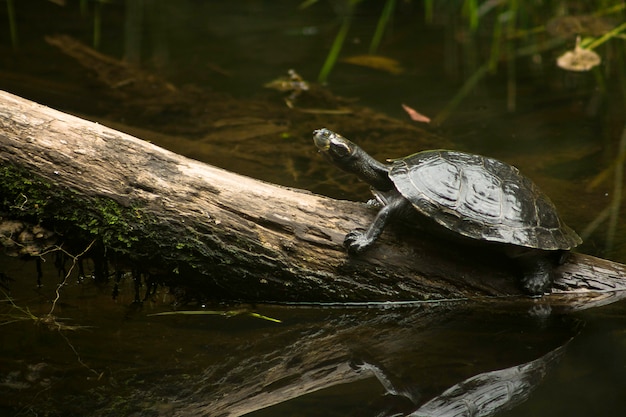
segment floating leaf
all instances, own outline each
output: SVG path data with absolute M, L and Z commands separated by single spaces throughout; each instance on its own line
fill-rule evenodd
M 577 40 L 576 45 L 573 51 L 567 51 L 557 59 L 557 64 L 560 68 L 571 71 L 583 72 L 587 71 L 600 64 L 601 60 L 600 56 L 595 52 L 588 49 L 584 49 L 580 47 L 580 36 Z
M 341 62 L 367 67 L 373 69 L 387 72 L 396 75 L 403 73 L 404 71 L 399 62 L 393 59 L 378 55 L 356 55 L 358 56 L 353 56 L 342 59 Z

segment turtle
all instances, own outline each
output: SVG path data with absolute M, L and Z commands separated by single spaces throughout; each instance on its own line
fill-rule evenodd
M 380 209 L 372 223 L 366 230 L 356 228 L 345 236 L 344 245 L 350 255 L 358 255 L 370 247 L 382 232 L 390 219 L 397 217 L 404 219 L 430 219 L 426 222 L 435 225 L 435 229 L 459 241 L 484 243 L 504 250 L 505 254 L 518 261 L 522 272 L 521 287 L 528 295 L 539 296 L 551 289 L 553 270 L 570 250 L 582 243 L 581 237 L 560 219 L 555 206 L 539 187 L 512 165 L 489 157 L 452 150 L 425 150 L 402 158 L 389 160 L 387 164 L 379 162 L 354 143 L 329 129 L 324 128 L 313 131 L 314 143 L 321 153 L 333 164 L 343 170 L 356 175 L 370 186 Z

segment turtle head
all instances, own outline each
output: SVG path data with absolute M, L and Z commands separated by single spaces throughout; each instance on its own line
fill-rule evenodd
M 382 191 L 388 191 L 395 187 L 388 176 L 389 168 L 385 165 L 376 160 L 369 155 L 357 145 L 340 135 L 326 128 L 314 130 L 313 135 L 314 142 L 316 146 L 326 159 L 338 167 L 345 171 L 355 174 L 364 181 L 376 189 Z
M 331 162 L 344 170 L 344 167 L 351 164 L 351 160 L 358 158 L 357 153 L 358 146 L 342 136 L 325 128 L 314 130 L 313 134 L 315 144 L 321 153 Z

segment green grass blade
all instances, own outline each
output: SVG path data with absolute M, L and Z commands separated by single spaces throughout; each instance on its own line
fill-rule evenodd
M 377 24 L 376 30 L 370 44 L 369 53 L 374 55 L 377 51 L 381 41 L 384 33 L 395 8 L 396 0 L 387 0 Z
M 441 125 L 449 116 L 452 112 L 477 84 L 489 71 L 489 62 L 479 67 L 465 83 L 456 95 L 440 113 L 432 120 L 431 124 L 435 126 Z
M 7 11 L 9 22 L 10 37 L 12 46 L 14 50 L 18 50 L 18 42 L 17 23 L 14 4 L 13 0 L 7 0 Z
M 318 77 L 318 81 L 321 83 L 325 83 L 336 62 L 341 50 L 351 24 L 352 13 L 350 13 L 344 17 L 342 24 L 338 33 L 336 36 L 330 51 L 325 61 Z
M 216 310 L 198 310 L 176 311 L 163 312 L 159 313 L 148 314 L 148 316 L 158 316 L 181 315 L 215 315 L 231 317 L 244 314 L 248 315 L 252 317 L 260 319 L 277 323 L 282 323 L 281 319 L 278 319 L 263 315 L 243 309 L 239 309 L 237 310 L 218 311 Z
M 470 30 L 473 32 L 477 29 L 478 25 L 479 18 L 478 13 L 478 5 L 476 0 L 466 0 L 463 5 L 464 12 L 467 16 Z
M 424 0 L 424 6 L 425 20 L 428 24 L 433 22 L 434 12 L 434 0 Z
M 605 34 L 586 46 L 586 49 L 593 49 L 604 43 L 610 39 L 618 35 L 623 31 L 626 30 L 626 22 L 625 22 Z
M 279 319 L 277 319 L 267 316 L 252 312 L 250 312 L 249 315 L 253 317 L 269 321 L 277 323 L 281 323 L 283 322 Z

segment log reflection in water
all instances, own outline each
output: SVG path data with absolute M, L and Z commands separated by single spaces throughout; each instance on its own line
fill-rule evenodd
M 307 328 L 297 325 L 280 334 L 274 334 L 271 339 L 252 341 L 245 351 L 233 351 L 225 363 L 206 369 L 197 381 L 191 382 L 192 396 L 173 400 L 186 405 L 176 411 L 176 415 L 194 416 L 207 415 L 233 416 L 250 415 L 278 415 L 306 408 L 307 396 L 324 389 L 327 394 L 337 391 L 340 385 L 348 385 L 369 379 L 370 386 L 379 383 L 379 395 L 364 394 L 354 406 L 348 407 L 360 415 L 371 416 L 414 415 L 470 415 L 483 416 L 524 400 L 563 350 L 561 346 L 573 337 L 577 325 L 570 320 L 554 316 L 539 325 L 536 319 L 521 313 L 485 312 L 494 316 L 488 321 L 475 309 L 457 305 L 453 308 L 396 309 L 389 311 L 373 311 L 361 310 L 329 315 L 329 319 Z M 326 415 L 332 415 L 333 405 L 329 404 Z M 552 351 L 538 359 L 532 360 L 545 351 Z

